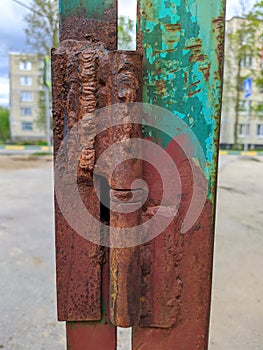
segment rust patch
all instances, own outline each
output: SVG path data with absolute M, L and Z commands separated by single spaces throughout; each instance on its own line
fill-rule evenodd
M 222 82 L 223 76 L 223 72 L 224 52 L 224 43 L 225 27 L 224 18 L 223 16 L 219 16 L 215 18 L 214 18 L 212 22 L 213 24 L 214 30 L 217 34 L 216 39 L 217 37 L 217 54 L 219 66 L 219 73 L 220 79 Z
M 181 25 L 180 23 L 177 23 L 173 24 L 166 24 L 165 27 L 166 31 L 171 32 L 181 31 Z
M 116 332 L 116 328 L 109 324 L 94 324 L 87 322 L 67 322 L 66 326 L 67 338 L 67 350 L 80 350 L 84 349 L 95 350 L 101 349 L 106 350 L 115 350 L 117 345 Z
M 112 189 L 121 190 L 129 190 L 133 181 L 141 178 L 142 168 L 142 164 L 140 159 L 134 159 L 131 158 L 134 151 L 131 147 L 129 141 L 132 138 L 142 138 L 141 125 L 133 124 L 134 115 L 141 112 L 136 105 L 129 108 L 126 105 L 120 106 L 118 110 L 114 109 L 113 114 L 109 116 L 114 119 L 117 113 L 125 120 L 126 124 L 117 126 L 108 131 L 101 132 L 96 138 L 98 146 L 97 153 L 99 157 L 108 148 L 114 143 L 121 142 L 118 153 L 106 158 L 104 164 L 96 165 L 96 172 L 108 180 Z M 103 56 L 99 61 L 98 78 L 100 85 L 98 92 L 99 98 L 99 107 L 103 107 L 117 103 L 140 102 L 142 97 L 142 78 L 141 74 L 142 60 L 142 55 L 134 52 L 110 52 L 107 57 Z M 109 172 L 113 159 L 125 159 L 130 157 L 131 159 L 121 162 L 112 174 Z M 105 117 L 102 112 L 98 119 L 99 126 L 103 126 Z M 139 142 L 136 147 L 140 147 Z M 137 153 L 141 150 L 137 149 Z
M 110 233 L 111 244 L 116 247 L 124 240 L 131 247 L 127 248 L 110 248 L 110 255 L 111 297 L 111 320 L 114 325 L 122 327 L 130 327 L 138 324 L 140 315 L 140 298 L 141 292 L 140 288 L 141 274 L 140 247 L 134 245 L 129 237 L 128 232 L 121 235 L 116 229 L 121 228 L 137 227 L 141 222 L 141 209 L 136 210 L 136 203 L 141 207 L 141 201 L 142 195 L 141 191 L 137 190 L 132 193 L 132 200 L 130 191 L 121 191 L 111 190 L 111 213 L 110 220 L 111 224 Z M 129 213 L 120 213 L 119 207 L 123 205 L 128 206 L 131 212 Z M 140 235 L 139 229 L 137 229 Z
M 133 124 L 134 108 L 130 112 L 125 105 L 119 111 L 128 123 L 108 130 L 96 136 L 98 123 L 103 123 L 103 119 L 96 116 L 96 111 L 98 107 L 108 106 L 115 103 L 141 101 L 141 73 L 142 55 L 131 52 L 109 52 L 100 44 L 96 43 L 92 40 L 86 41 L 64 40 L 59 49 L 52 51 L 54 125 L 55 147 L 56 160 L 59 148 L 69 132 L 73 133 L 77 122 L 81 122 L 77 129 L 80 149 L 74 144 L 66 143 L 66 152 L 58 166 L 63 167 L 65 175 L 75 170 L 69 167 L 71 159 L 76 159 L 80 154 L 79 167 L 77 175 L 79 192 L 83 202 L 91 214 L 100 221 L 100 205 L 93 186 L 93 171 L 96 158 L 113 143 L 120 141 L 124 141 L 119 155 L 115 155 L 118 159 L 127 158 L 132 151 L 124 142 L 134 137 L 141 138 L 141 126 Z M 105 255 L 104 249 L 91 243 L 78 235 L 67 223 L 56 203 L 56 236 L 57 270 L 58 308 L 59 320 L 76 321 L 97 321 L 101 319 L 101 300 L 102 268 Z M 118 267 L 118 288 L 122 290 L 123 298 L 127 297 L 127 303 L 118 303 L 116 315 L 120 315 L 124 309 L 129 318 L 130 322 L 135 322 L 135 317 L 139 318 L 138 311 L 139 294 L 132 291 L 133 281 L 128 279 L 138 271 L 137 278 L 140 279 L 139 259 L 132 259 L 139 256 L 138 249 L 127 249 L 125 255 L 131 259 L 121 260 L 122 254 L 116 252 L 116 260 Z M 141 160 L 132 159 L 121 163 L 114 173 L 110 184 L 112 188 L 129 191 L 131 185 L 135 179 L 141 178 L 142 168 Z M 138 212 L 134 215 L 121 217 L 112 213 L 112 222 L 130 225 L 138 222 L 140 216 Z M 109 179 L 111 174 L 106 173 L 113 158 L 108 158 L 101 170 L 101 175 Z M 70 198 L 66 198 L 69 191 L 65 186 L 64 202 L 68 204 L 68 211 L 72 211 Z M 127 271 L 133 271 L 128 277 L 124 275 Z M 125 320 L 118 320 L 122 324 L 126 324 Z M 123 200 L 124 192 L 120 191 Z M 136 283 L 138 290 L 140 284 Z
M 178 214 L 164 232 L 153 240 L 141 247 L 142 271 L 141 314 L 140 327 L 172 328 L 168 333 L 174 333 L 177 328 L 183 327 L 193 320 L 200 329 L 204 329 L 204 325 L 207 325 L 210 305 L 210 297 L 213 242 L 213 227 L 212 206 L 209 199 L 200 217 L 190 231 L 185 234 L 181 234 L 181 226 L 191 201 L 193 186 L 192 170 L 189 161 L 176 142 L 172 141 L 168 146 L 167 151 L 176 164 L 182 183 L 182 196 Z M 149 197 L 144 210 L 143 221 L 147 221 L 154 214 L 162 196 L 162 183 L 160 177 L 154 168 L 148 164 L 144 164 L 144 178 L 150 190 Z M 152 331 L 146 329 L 144 334 L 142 328 L 137 331 L 143 337 Z M 200 174 L 200 182 L 205 182 L 204 174 L 197 168 Z M 161 333 L 165 339 L 167 332 L 156 331 Z M 188 342 L 189 347 L 182 347 L 182 349 L 192 348 Z M 176 337 L 180 337 L 180 333 L 176 333 Z M 153 348 L 153 343 L 149 342 Z M 168 344 L 165 348 L 169 349 Z
M 78 191 L 83 202 L 90 212 L 99 220 L 100 216 L 100 204 L 91 183 L 92 179 L 91 172 L 94 160 L 94 130 L 91 116 L 95 106 L 94 100 L 95 92 L 95 60 L 98 50 L 104 50 L 91 44 L 69 40 L 64 42 L 59 49 L 52 51 L 53 93 L 53 109 L 55 152 L 55 159 L 62 142 L 76 123 L 84 118 L 87 129 L 83 128 L 80 141 L 84 142 L 78 177 Z M 102 248 L 84 239 L 70 227 L 60 211 L 56 202 L 55 209 L 57 280 L 58 319 L 64 321 L 101 320 L 101 269 L 104 252 Z M 75 145 L 67 144 L 66 157 L 56 165 L 64 169 L 64 175 L 73 170 L 68 167 L 71 157 L 76 157 L 78 150 Z M 66 183 L 63 189 L 64 202 L 68 204 L 68 211 L 75 211 L 68 196 L 72 183 Z
M 60 42 L 70 39 L 74 40 L 83 41 L 90 40 L 96 43 L 100 42 L 104 44 L 107 49 L 112 51 L 117 49 L 117 35 L 118 31 L 117 26 L 117 3 L 104 12 L 103 18 L 97 19 L 86 18 L 86 12 L 82 11 L 79 16 L 66 16 L 63 20 L 60 17 Z
M 200 68 L 201 73 L 202 72 L 206 82 L 208 82 L 210 77 L 211 63 L 208 64 Z
M 188 97 L 191 97 L 201 92 L 203 90 L 199 89 L 197 90 L 193 90 L 195 91 L 190 90 L 188 93 Z
M 80 168 L 83 170 L 93 171 L 95 162 L 95 146 L 96 126 L 97 122 L 94 114 L 96 110 L 97 105 L 96 90 L 97 92 L 96 71 L 96 55 L 94 50 L 89 52 L 85 52 L 80 55 L 80 67 L 81 71 L 80 75 L 81 87 L 80 110 L 82 118 L 82 129 L 81 131 L 83 140 L 81 140 L 82 150 L 81 149 Z
M 56 244 L 57 290 L 58 318 L 61 321 L 100 320 L 101 318 L 101 267 L 103 259 L 103 252 L 102 248 L 86 240 L 77 234 L 67 223 L 56 204 L 55 211 Z M 99 215 L 100 207 L 94 189 L 83 183 L 78 187 L 83 201 L 95 215 Z M 67 188 L 65 188 L 65 200 L 68 200 L 67 195 Z M 94 204 L 91 209 L 90 202 Z

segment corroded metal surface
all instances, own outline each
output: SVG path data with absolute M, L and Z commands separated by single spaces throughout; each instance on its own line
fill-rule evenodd
M 138 1 L 139 14 L 138 25 L 138 48 L 136 52 L 115 51 L 117 44 L 117 6 L 115 0 L 97 1 L 60 0 L 60 48 L 52 52 L 55 157 L 61 157 L 59 165 L 64 171 L 63 201 L 69 204 L 66 212 L 74 212 L 74 204 L 68 196 L 72 185 L 69 174 L 76 170 L 70 168 L 70 159 L 79 159 L 76 177 L 76 185 L 81 199 L 94 218 L 108 225 L 102 233 L 99 226 L 91 229 L 99 231 L 100 237 L 108 237 L 110 249 L 95 245 L 81 237 L 69 226 L 56 203 L 56 231 L 58 307 L 59 320 L 67 320 L 68 349 L 114 349 L 116 345 L 116 325 L 126 327 L 133 326 L 133 350 L 164 349 L 207 349 L 210 307 L 218 142 L 222 85 L 223 45 L 225 0 L 215 0 L 211 6 L 204 0 L 175 1 L 143 0 Z M 129 240 L 129 235 L 120 236 L 117 229 L 136 227 L 152 218 L 162 205 L 163 187 L 161 174 L 148 162 L 133 158 L 133 153 L 144 159 L 158 159 L 160 169 L 166 169 L 166 163 L 156 149 L 146 145 L 141 149 L 140 142 L 135 146 L 130 143 L 130 139 L 143 137 L 147 140 L 162 146 L 176 165 L 182 186 L 182 191 L 177 190 L 178 183 L 172 178 L 175 188 L 173 195 L 181 198 L 177 214 L 169 225 L 158 237 L 139 247 L 129 242 L 130 248 L 117 248 L 122 239 Z M 205 191 L 208 183 L 208 191 L 201 215 L 187 232 L 182 233 L 182 225 L 193 197 L 195 182 L 193 171 L 198 179 L 198 191 Z M 176 116 L 182 119 L 197 138 L 205 155 L 206 169 L 198 163 L 198 151 L 184 134 L 172 138 L 161 131 L 163 122 L 168 122 L 172 134 L 178 127 Z M 98 109 L 118 103 L 141 102 L 160 105 L 174 113 L 175 117 L 165 121 L 162 115 L 157 118 L 141 111 L 137 104 L 129 107 L 123 103 L 118 110 L 110 107 L 106 116 Z M 77 149 L 68 144 L 61 156 L 58 151 L 69 132 L 73 133 L 77 122 L 80 126 L 77 130 L 79 137 Z M 110 211 L 100 203 L 93 187 L 94 177 L 110 204 Z M 133 123 L 135 115 L 143 115 L 144 120 L 154 119 L 154 127 L 145 127 L 142 135 L 141 126 Z M 150 188 L 146 203 L 141 185 L 133 189 L 132 182 L 143 178 Z M 109 117 L 113 120 L 117 117 L 123 124 L 103 130 Z M 183 146 L 187 141 L 190 150 L 187 155 Z M 127 159 L 114 168 L 118 160 Z M 118 211 L 121 206 L 129 211 Z M 137 229 L 136 234 L 145 234 Z M 118 149 L 111 147 L 118 143 Z
M 115 142 L 119 144 L 117 153 L 113 152 L 110 156 L 103 158 L 103 162 L 96 164 L 96 173 L 104 177 L 108 180 L 110 187 L 117 190 L 129 190 L 133 181 L 137 179 L 141 179 L 142 173 L 142 164 L 141 159 L 133 159 L 134 150 L 130 146 L 129 142 L 131 138 L 142 138 L 141 125 L 133 124 L 134 114 L 141 113 L 136 106 L 127 107 L 127 103 L 137 102 L 141 102 L 142 88 L 142 74 L 141 70 L 142 64 L 142 54 L 134 52 L 116 51 L 101 56 L 98 67 L 98 79 L 100 86 L 98 93 L 99 108 L 101 108 L 115 104 L 125 103 L 122 109 L 121 104 L 118 109 L 114 108 L 113 113 L 108 109 L 105 117 L 105 109 L 98 113 L 99 130 L 103 129 L 103 125 L 108 123 L 104 120 L 110 118 L 113 120 L 117 118 L 116 113 L 120 114 L 118 120 L 123 120 L 124 124 L 113 127 L 109 130 L 101 132 L 97 137 L 97 159 L 101 156 L 105 150 L 109 149 Z M 119 163 L 113 174 L 111 170 L 114 163 Z M 120 163 L 120 161 L 120 159 L 129 159 Z
M 69 225 L 61 213 L 56 203 L 55 218 L 56 230 L 57 274 L 58 306 L 59 320 L 100 320 L 101 316 L 101 267 L 103 259 L 103 251 L 101 247 L 91 243 L 78 235 Z M 74 53 L 83 47 L 83 43 L 69 41 L 59 49 L 52 52 L 53 90 L 53 104 L 55 152 L 55 158 L 62 142 L 75 123 L 83 118 L 89 118 L 93 115 L 89 106 L 85 108 L 85 88 L 86 80 L 82 78 L 85 73 L 85 58 L 92 51 L 90 46 L 80 51 L 77 58 Z M 91 172 L 83 172 L 83 162 L 81 158 L 77 180 L 79 192 L 83 202 L 89 209 L 95 217 L 100 218 L 100 205 L 91 181 Z M 62 159 L 58 164 L 66 169 L 69 163 L 70 158 L 76 156 L 72 146 L 67 155 L 68 159 Z M 64 201 L 68 203 L 68 207 L 72 212 L 71 203 L 68 197 L 72 183 L 68 182 L 68 188 L 63 188 Z M 87 144 L 82 145 L 85 152 L 91 148 L 93 137 L 90 126 Z M 94 73 L 92 71 L 90 76 L 92 81 Z M 74 171 L 68 167 L 67 172 Z M 93 97 L 92 90 L 89 95 Z
M 67 337 L 67 349 L 70 350 L 104 350 L 116 350 L 116 342 L 117 344 L 116 335 L 116 331 L 115 327 L 111 325 L 99 324 L 94 324 L 86 322 L 68 322 L 66 327 Z
M 67 322 L 66 326 L 67 340 L 67 350 L 81 350 L 85 349 L 90 350 L 116 350 L 117 342 L 117 332 L 116 327 L 111 324 L 109 320 L 110 319 L 109 290 L 109 253 L 108 249 L 104 248 L 104 263 L 102 269 L 102 280 L 103 282 L 101 286 L 102 299 L 101 312 L 102 310 L 101 320 L 98 322 Z
M 100 221 L 104 220 L 101 211 L 101 207 L 93 187 L 93 173 L 96 159 L 114 143 L 122 143 L 118 153 L 114 155 L 117 160 L 131 158 L 132 150 L 129 146 L 129 139 L 133 137 L 141 138 L 141 126 L 132 124 L 133 113 L 138 113 L 135 107 L 130 109 L 124 106 L 118 112 L 126 123 L 102 132 L 97 135 L 97 127 L 103 127 L 104 120 L 102 115 L 95 113 L 97 109 L 117 103 L 141 102 L 141 90 L 142 82 L 141 78 L 142 54 L 131 52 L 108 51 L 105 45 L 90 37 L 85 40 L 62 39 L 59 49 L 52 51 L 55 148 L 56 166 L 64 168 L 64 176 L 74 173 L 75 169 L 71 168 L 71 159 L 77 158 L 79 149 L 81 150 L 77 175 L 78 191 L 83 202 L 91 214 Z M 109 262 L 105 255 L 108 250 L 85 241 L 67 225 L 62 214 L 56 204 L 56 231 L 58 298 L 58 311 L 60 320 L 75 321 L 101 321 L 101 285 L 109 284 L 108 276 L 101 277 L 104 265 Z M 130 296 L 126 305 L 115 298 L 116 292 L 112 287 L 111 300 L 114 305 L 113 322 L 121 325 L 125 325 L 136 317 L 138 323 L 140 269 L 139 247 L 126 251 L 126 260 L 121 258 L 122 254 L 112 251 L 111 256 L 112 267 L 111 280 L 121 293 Z M 113 162 L 113 158 L 106 158 L 102 164 L 96 168 L 96 174 L 106 179 L 118 198 L 118 190 L 122 198 L 125 190 L 129 192 L 133 181 L 142 177 L 142 163 L 140 159 L 129 159 L 121 164 L 113 173 L 109 172 L 110 166 Z M 112 223 L 120 226 L 138 223 L 141 215 L 139 211 L 134 215 L 126 215 L 122 217 L 112 210 L 110 218 Z M 74 144 L 65 143 L 67 150 L 58 158 L 58 152 L 63 140 L 67 140 L 68 134 L 78 132 L 79 141 Z M 71 192 L 64 188 L 65 194 L 63 201 L 68 203 L 67 212 L 72 212 L 72 198 L 68 198 L 67 194 Z M 137 285 L 137 293 L 127 293 L 127 285 Z M 127 271 L 134 271 L 128 279 L 124 276 Z M 62 27 L 62 32 L 68 37 L 66 30 Z M 97 27 L 94 36 L 101 28 Z M 75 186 L 70 181 L 68 186 Z M 133 257 L 138 257 L 133 264 Z M 106 32 L 105 37 L 110 35 Z M 115 118 L 114 114 L 110 117 Z
M 95 1 L 93 0 L 82 1 L 78 0 L 59 0 L 60 14 L 60 42 L 70 39 L 78 40 L 78 41 L 90 39 L 95 42 L 103 42 L 108 50 L 117 50 L 117 0 L 104 1 L 100 0 Z
M 109 153 L 96 167 L 96 173 L 106 178 L 111 188 L 110 217 L 110 238 L 112 246 L 118 245 L 121 237 L 115 234 L 114 228 L 137 226 L 141 218 L 141 213 L 139 209 L 131 214 L 118 213 L 118 204 L 122 205 L 127 201 L 126 205 L 130 208 L 135 204 L 129 202 L 134 193 L 140 199 L 140 194 L 131 192 L 132 183 L 136 180 L 142 178 L 142 159 L 135 159 L 131 156 L 135 153 L 129 142 L 131 138 L 142 138 L 141 126 L 133 123 L 135 113 L 141 113 L 137 106 L 127 107 L 127 103 L 141 102 L 141 92 L 142 78 L 141 74 L 142 60 L 142 55 L 134 52 L 112 52 L 107 56 L 102 56 L 99 68 L 98 78 L 103 86 L 99 91 L 99 107 L 103 107 L 117 103 L 125 103 L 125 105 L 118 107 L 110 117 L 114 119 L 118 112 L 125 124 L 114 127 L 99 134 L 97 138 L 98 157 L 115 143 L 119 144 L 117 151 Z M 110 253 L 111 297 L 111 319 L 112 323 L 119 326 L 128 327 L 138 323 L 139 319 L 140 301 L 140 268 L 139 247 L 122 249 L 111 249 Z M 98 119 L 98 123 L 104 124 L 103 110 Z M 112 164 L 119 163 L 121 159 L 127 159 L 120 163 L 112 173 Z M 136 142 L 137 154 L 140 153 L 140 145 Z
M 208 196 L 201 216 L 191 229 L 183 235 L 181 231 L 181 225 L 192 197 L 193 191 L 192 171 L 190 165 L 197 157 L 193 148 L 192 160 L 187 157 L 175 141 L 158 131 L 158 126 L 163 120 L 156 120 L 156 129 L 146 128 L 144 137 L 162 144 L 175 162 L 179 171 L 183 187 L 181 203 L 177 216 L 167 229 L 158 237 L 141 248 L 142 264 L 142 309 L 140 327 L 135 328 L 133 336 L 133 349 L 139 350 L 156 349 L 185 349 L 207 348 L 209 323 L 213 246 L 217 163 L 222 85 L 224 21 L 225 0 L 218 0 L 208 7 L 206 1 L 176 1 L 141 0 L 139 4 L 138 37 L 138 47 L 144 54 L 145 60 L 143 80 L 143 101 L 165 107 L 185 122 L 198 138 L 206 157 L 207 167 L 204 174 L 196 163 L 195 168 L 199 173 L 200 182 L 208 183 Z M 149 219 L 155 212 L 162 195 L 162 187 L 160 179 L 152 167 L 144 164 L 144 177 L 150 189 L 147 208 L 144 213 L 144 220 Z M 176 122 L 170 120 L 171 128 L 176 129 Z
M 141 279 L 141 272 L 140 249 L 138 246 L 133 246 L 132 242 L 129 242 L 132 247 L 126 248 L 111 248 L 110 253 L 111 299 L 111 320 L 113 324 L 123 327 L 130 327 L 138 324 L 140 315 Z M 113 190 L 111 197 L 111 215 L 110 220 L 111 226 L 110 230 L 111 234 L 110 237 L 112 246 L 118 246 L 122 238 L 114 228 L 127 228 L 138 226 L 141 222 L 141 210 L 136 210 L 137 206 L 141 207 L 142 200 L 142 195 L 141 190 L 133 191 L 119 191 Z M 129 208 L 130 213 L 118 213 L 118 207 L 124 205 Z M 125 234 L 125 241 L 129 241 L 129 232 Z M 138 228 L 138 234 L 141 234 Z

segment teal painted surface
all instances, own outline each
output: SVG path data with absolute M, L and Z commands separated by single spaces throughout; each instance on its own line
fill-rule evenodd
M 205 154 L 207 165 L 206 176 L 209 182 L 209 197 L 211 198 L 215 186 L 220 116 L 220 111 L 222 88 L 222 66 L 224 26 L 225 0 L 215 0 L 211 1 L 203 0 L 140 0 L 140 24 L 142 35 L 142 42 L 145 54 L 143 102 L 158 105 L 168 109 L 183 120 L 192 130 L 198 139 Z M 148 130 L 148 136 L 158 139 L 165 148 L 170 140 L 156 130 Z M 158 129 L 158 123 L 163 123 L 159 118 L 156 122 L 156 128 Z M 176 125 L 171 121 L 171 128 L 176 129 Z
M 104 12 L 110 9 L 115 4 L 115 0 L 59 0 L 59 11 L 62 19 L 69 16 L 84 16 L 87 18 L 92 18 L 98 20 L 104 20 Z

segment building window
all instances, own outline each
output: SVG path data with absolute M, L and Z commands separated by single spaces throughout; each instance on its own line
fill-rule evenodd
M 21 94 L 21 102 L 31 102 L 33 97 L 32 94 L 32 92 L 24 91 L 22 91 Z
M 21 77 L 20 78 L 20 82 L 21 86 L 32 86 L 32 77 L 28 76 L 23 76 Z
M 239 103 L 238 111 L 241 112 L 246 112 L 246 105 L 247 101 L 245 100 L 240 100 Z M 250 110 L 251 108 L 251 101 L 248 101 L 249 105 Z
M 263 114 L 263 103 L 257 103 L 256 108 L 255 106 L 255 110 L 257 114 L 257 115 L 262 116 Z
M 32 108 L 30 107 L 22 107 L 21 110 L 21 115 L 24 116 L 32 116 Z
M 253 69 L 254 61 L 253 62 L 253 57 L 251 56 L 246 56 L 242 58 L 241 61 L 241 67 L 246 68 Z
M 25 71 L 30 71 L 32 68 L 32 63 L 29 61 L 20 61 L 19 64 L 19 69 Z
M 239 112 L 245 112 L 246 110 L 246 101 L 245 100 L 241 100 L 240 99 L 238 108 Z
M 33 129 L 33 123 L 31 122 L 22 122 L 22 130 L 25 131 L 32 131 Z
M 258 137 L 262 137 L 263 139 L 263 124 L 259 124 L 258 126 L 257 124 L 257 135 Z
M 250 125 L 242 124 L 240 124 L 239 127 L 239 136 L 242 137 L 247 137 L 245 136 L 249 135 L 250 131 Z
M 258 89 L 259 93 L 263 93 L 263 83 L 260 83 L 258 86 L 258 88 L 259 90 Z M 262 69 L 263 67 L 263 59 L 262 61 Z

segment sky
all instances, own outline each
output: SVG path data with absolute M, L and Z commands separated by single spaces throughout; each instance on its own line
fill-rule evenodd
M 0 105 L 4 106 L 8 106 L 9 100 L 9 81 L 8 74 L 9 76 L 8 59 L 8 52 L 30 52 L 30 48 L 26 44 L 26 38 L 24 33 L 24 29 L 26 25 L 23 19 L 28 12 L 29 11 L 12 0 L 1 0 L 2 3 L 0 15 Z M 121 15 L 128 16 L 135 20 L 136 14 L 136 4 L 137 0 L 119 0 L 119 14 Z M 238 12 L 238 0 L 227 0 L 227 18 L 230 18 Z M 251 6 L 257 0 L 247 0 L 247 4 Z M 19 0 L 27 5 L 31 5 L 29 0 Z M 206 0 L 210 2 L 214 0 Z

